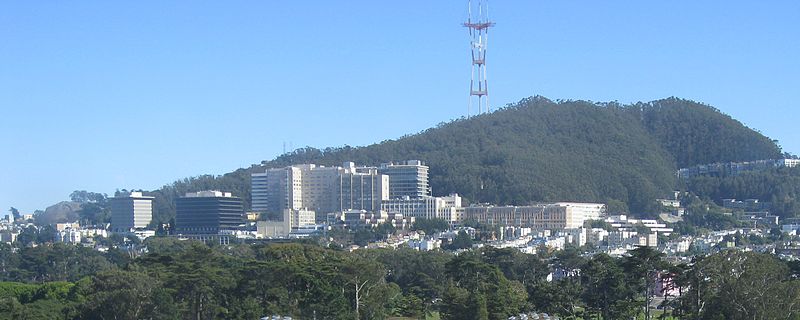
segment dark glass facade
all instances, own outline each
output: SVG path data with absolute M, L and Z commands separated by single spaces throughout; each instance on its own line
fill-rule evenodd
M 175 231 L 180 234 L 216 234 L 221 230 L 234 230 L 244 223 L 244 212 L 242 199 L 235 197 L 184 197 L 176 200 L 176 208 Z

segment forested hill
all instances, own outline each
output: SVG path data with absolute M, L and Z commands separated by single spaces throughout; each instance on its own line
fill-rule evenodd
M 552 101 L 542 97 L 531 97 L 491 113 L 445 123 L 419 133 L 362 147 L 344 147 L 323 149 L 303 148 L 262 163 L 266 167 L 278 167 L 290 164 L 313 163 L 324 165 L 339 165 L 346 160 L 365 165 L 377 165 L 383 162 L 410 159 L 424 160 L 430 167 L 431 183 L 434 196 L 457 192 L 472 202 L 521 205 L 536 201 L 589 201 L 608 202 L 611 207 L 636 213 L 651 211 L 655 197 L 662 197 L 675 187 L 675 173 L 678 167 L 722 161 L 742 161 L 779 157 L 780 149 L 773 141 L 713 108 L 691 101 L 673 98 L 630 105 L 581 101 Z M 218 182 L 223 188 L 249 199 L 249 172 L 264 168 L 255 168 L 241 169 L 221 177 L 202 177 L 179 182 L 159 191 L 168 198 L 181 193 L 211 186 Z M 158 205 L 168 210 L 169 200 Z
M 712 107 L 681 99 L 670 98 L 646 103 L 640 103 L 628 108 L 635 112 L 638 108 L 644 126 L 675 159 L 678 167 L 683 168 L 698 165 L 719 162 L 737 162 L 775 158 L 781 158 L 781 150 L 774 141 L 759 133 L 745 126 L 738 121 Z

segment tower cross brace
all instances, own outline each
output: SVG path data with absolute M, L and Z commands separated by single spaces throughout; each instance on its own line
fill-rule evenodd
M 496 24 L 488 19 L 488 0 L 477 0 L 477 6 L 473 6 L 473 0 L 468 0 L 468 17 L 463 26 L 468 28 L 470 37 L 470 46 L 472 62 L 472 66 L 470 82 L 470 89 L 467 116 L 469 117 L 473 107 L 473 103 L 477 103 L 477 114 L 489 112 L 488 84 L 486 68 L 486 50 L 488 42 L 488 30 Z

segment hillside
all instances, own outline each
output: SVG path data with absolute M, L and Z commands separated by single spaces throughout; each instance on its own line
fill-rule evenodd
M 157 191 L 157 218 L 165 222 L 171 215 L 171 199 L 183 192 L 211 188 L 225 189 L 249 199 L 249 173 L 268 167 L 278 167 L 290 164 L 313 163 L 324 165 L 340 165 L 344 160 L 366 165 L 408 159 L 421 159 L 431 167 L 431 184 L 434 196 L 457 192 L 470 201 L 519 205 L 537 201 L 591 201 L 608 202 L 612 209 L 638 213 L 651 211 L 654 205 L 653 198 L 664 196 L 676 186 L 675 170 L 679 167 L 707 162 L 765 159 L 779 156 L 781 150 L 773 141 L 713 108 L 691 101 L 673 98 L 630 105 L 581 101 L 552 101 L 542 97 L 531 97 L 491 113 L 446 123 L 419 133 L 362 147 L 344 147 L 323 149 L 303 148 L 262 163 L 263 167 L 238 170 L 220 177 L 204 176 L 177 182 Z
M 632 111 L 640 110 L 640 116 L 645 127 L 675 159 L 678 167 L 683 168 L 703 164 L 719 162 L 738 162 L 781 157 L 781 150 L 774 142 L 765 136 L 745 126 L 740 122 L 712 107 L 698 104 L 690 101 L 672 98 L 646 103 L 640 103 L 630 107 Z

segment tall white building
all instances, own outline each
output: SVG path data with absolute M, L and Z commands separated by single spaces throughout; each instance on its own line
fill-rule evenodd
M 349 162 L 342 167 L 327 167 L 310 164 L 297 165 L 267 170 L 263 173 L 255 173 L 251 175 L 252 211 L 280 213 L 285 209 L 300 210 L 311 210 L 322 216 L 332 212 L 340 212 L 344 210 L 354 209 L 374 211 L 379 209 L 381 200 L 388 199 L 389 189 L 389 178 L 378 173 L 377 168 L 365 167 L 356 167 L 353 163 Z
M 316 166 L 311 164 L 301 166 L 301 170 L 302 176 L 301 181 L 302 199 L 303 207 L 315 211 L 326 214 L 336 210 L 335 202 L 336 194 L 335 188 L 337 179 L 342 172 L 343 174 L 343 168 L 339 167 L 332 167 Z
M 349 210 L 364 210 L 372 212 L 380 210 L 381 202 L 389 199 L 389 189 L 390 183 L 388 175 L 379 174 L 377 168 L 371 167 L 356 167 L 352 162 L 348 162 L 335 181 L 334 208 L 336 212 L 341 212 Z
M 254 211 L 263 212 L 282 213 L 284 209 L 293 209 L 298 210 L 303 208 L 302 187 L 302 179 L 301 168 L 292 166 L 282 168 L 268 169 L 263 173 L 255 173 L 251 174 L 251 196 L 252 200 L 251 209 Z
M 268 196 L 269 198 L 268 184 L 268 172 L 262 173 L 251 173 L 251 210 L 257 212 L 267 212 L 269 203 Z
M 128 232 L 132 229 L 142 228 L 146 228 L 152 220 L 152 202 L 154 197 L 143 196 L 141 192 L 132 192 L 127 196 L 111 198 L 111 230 L 118 232 Z
M 379 168 L 379 173 L 389 176 L 390 183 L 389 192 L 390 199 L 402 199 L 406 197 L 413 199 L 425 197 L 431 195 L 431 190 L 429 184 L 429 167 L 419 160 L 409 160 L 401 163 L 383 163 Z

